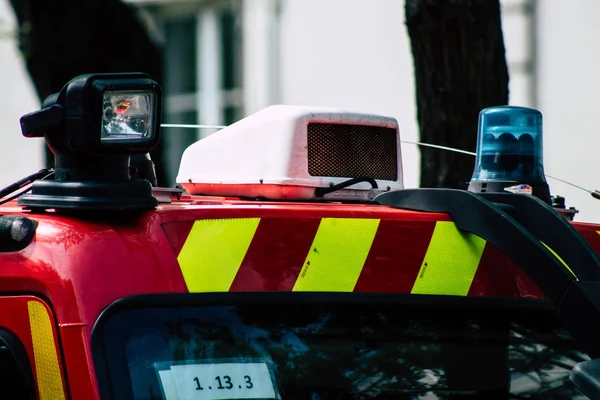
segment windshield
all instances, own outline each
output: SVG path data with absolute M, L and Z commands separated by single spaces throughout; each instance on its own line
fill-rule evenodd
M 214 295 L 197 296 L 195 302 L 166 300 L 173 296 L 157 297 L 147 303 L 137 303 L 106 313 L 94 330 L 94 353 L 97 371 L 104 393 L 119 393 L 111 398 L 126 399 L 291 399 L 306 400 L 335 399 L 446 399 L 463 398 L 508 399 L 585 399 L 568 380 L 570 368 L 589 357 L 579 351 L 567 333 L 558 326 L 553 310 L 538 302 L 496 301 L 468 298 L 456 303 L 451 299 L 419 296 L 423 301 L 408 300 L 407 296 L 379 297 L 386 300 L 363 301 L 355 293 L 354 298 L 331 295 L 296 296 L 283 294 L 236 296 L 236 300 L 209 301 Z

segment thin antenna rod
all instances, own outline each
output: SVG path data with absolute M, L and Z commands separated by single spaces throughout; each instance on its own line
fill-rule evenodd
M 461 153 L 469 155 L 476 156 L 476 153 L 464 150 L 458 149 L 453 148 L 439 145 L 435 145 L 426 143 L 401 140 L 402 143 L 414 144 L 416 145 L 441 149 L 454 152 Z
M 222 129 L 226 127 L 227 126 L 215 125 L 206 125 L 186 124 L 161 124 L 161 127 L 166 128 L 185 128 L 206 129 Z
M 435 148 L 453 152 L 476 156 L 476 153 L 468 151 L 445 146 L 413 141 L 401 140 L 402 143 L 412 144 L 420 146 Z M 228 126 L 216 125 L 186 124 L 161 124 L 161 127 L 168 128 L 178 128 L 201 129 L 222 129 Z M 595 198 L 600 200 L 600 191 L 596 190 L 590 190 L 551 175 L 546 174 L 546 177 L 556 180 L 581 190 L 591 194 Z
M 445 150 L 460 153 L 476 156 L 476 153 L 449 147 L 418 142 L 406 141 L 404 140 L 400 142 L 413 144 L 426 147 L 431 147 Z M 567 181 L 553 176 L 548 174 L 545 175 L 550 178 L 561 182 L 589 193 L 594 193 L 594 191 L 587 189 Z
M 582 187 L 564 180 L 550 175 L 548 174 L 546 174 L 546 176 L 571 186 L 592 194 L 594 193 L 594 191 L 586 189 Z

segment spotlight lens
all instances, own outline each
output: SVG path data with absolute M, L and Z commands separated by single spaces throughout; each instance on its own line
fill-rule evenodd
M 103 97 L 103 111 L 101 142 L 128 141 L 126 142 L 138 141 L 142 142 L 153 138 L 155 131 L 153 124 L 156 110 L 156 93 L 147 91 L 105 91 Z

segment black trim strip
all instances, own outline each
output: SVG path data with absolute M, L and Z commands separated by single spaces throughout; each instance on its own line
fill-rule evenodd
M 447 309 L 451 311 L 464 310 L 485 313 L 510 310 L 536 311 L 545 312 L 554 311 L 552 304 L 548 300 L 530 299 L 520 299 L 427 295 L 417 295 L 405 293 L 369 293 L 285 292 L 224 292 L 222 293 L 171 293 L 129 296 L 115 301 L 103 310 L 92 329 L 91 336 L 91 346 L 97 380 L 101 398 L 114 400 L 129 399 L 128 394 L 117 389 L 110 378 L 111 373 L 107 359 L 108 350 L 105 346 L 105 331 L 107 323 L 118 313 L 131 310 L 203 306 L 234 305 L 255 306 L 259 309 L 267 309 L 275 305 L 279 308 L 302 305 L 323 305 L 372 306 L 383 305 L 397 308 L 400 313 L 403 308 L 420 309 Z
M 600 257 L 585 238 L 563 217 L 559 214 L 549 205 L 535 197 L 508 193 L 481 193 L 480 195 L 491 202 L 509 204 L 513 206 L 515 211 L 514 218 L 540 240 L 555 251 L 573 271 L 579 280 L 600 280 Z
M 541 201 L 521 194 L 501 193 L 476 194 L 468 191 L 452 189 L 408 189 L 380 194 L 373 200 L 380 204 L 398 208 L 427 212 L 448 213 L 460 229 L 474 234 L 488 241 L 519 265 L 553 303 L 565 327 L 590 357 L 600 357 L 600 307 L 600 260 L 598 255 L 582 236 L 558 214 Z M 542 243 L 543 242 L 555 251 L 578 277 L 579 282 L 573 275 Z
M 555 305 L 561 301 L 569 285 L 576 279 L 549 250 L 541 243 L 539 239 L 508 214 L 512 207 L 500 207 L 482 197 L 468 191 L 449 189 L 410 189 L 381 194 L 374 199 L 378 203 L 398 208 L 427 212 L 448 213 L 459 229 L 472 233 L 490 242 L 521 267 Z M 560 236 L 560 231 L 555 233 Z
M 115 301 L 103 310 L 93 327 L 92 332 L 92 337 L 97 330 L 103 329 L 105 322 L 114 314 L 125 310 L 145 308 L 163 308 L 205 306 L 218 305 L 255 304 L 259 306 L 271 305 L 275 303 L 282 305 L 296 305 L 300 303 L 308 305 L 325 303 L 337 305 L 376 305 L 380 304 L 417 307 L 431 307 L 455 309 L 461 307 L 489 309 L 498 308 L 528 308 L 537 307 L 545 309 L 554 307 L 549 301 L 537 299 L 518 299 L 498 297 L 473 297 L 437 295 L 420 295 L 405 293 L 330 292 L 212 292 L 210 293 L 173 293 L 138 295 L 125 297 Z
M 12 374 L 9 376 L 2 376 L 3 383 L 2 392 L 12 398 L 26 400 L 32 400 L 37 398 L 36 386 L 28 354 L 22 342 L 13 332 L 0 326 L 0 351 L 5 353 L 1 361 L 9 361 L 9 365 L 2 365 L 2 369 L 11 366 L 15 368 L 10 371 L 2 371 Z M 16 393 L 11 391 L 16 389 Z M 10 360 L 6 360 L 7 356 Z

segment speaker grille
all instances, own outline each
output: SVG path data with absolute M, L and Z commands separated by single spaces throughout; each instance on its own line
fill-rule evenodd
M 342 124 L 309 123 L 307 133 L 308 149 L 308 171 L 311 176 L 347 177 L 369 176 L 375 179 L 395 181 L 398 177 L 397 141 L 396 130 L 392 128 Z

